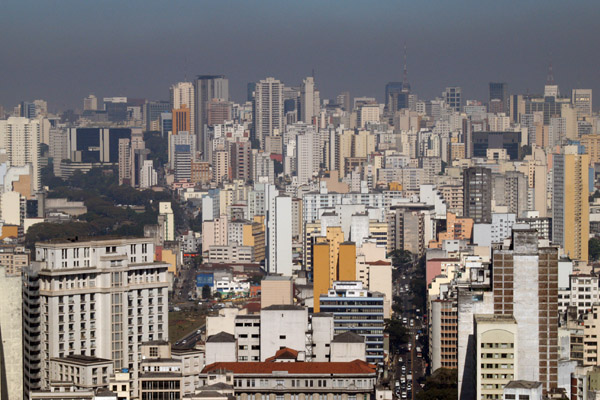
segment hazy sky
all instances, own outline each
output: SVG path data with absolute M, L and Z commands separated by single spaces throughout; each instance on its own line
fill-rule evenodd
M 46 99 L 51 110 L 82 107 L 82 100 L 86 95 L 139 97 L 151 99 L 168 99 L 169 84 L 200 74 L 225 74 L 229 80 L 232 99 L 238 101 L 245 99 L 247 82 L 273 76 L 291 85 L 297 84 L 314 69 L 322 99 L 333 97 L 343 90 L 349 90 L 352 96 L 375 96 L 383 102 L 385 82 L 402 79 L 403 42 L 408 45 L 408 76 L 413 89 L 422 99 L 439 96 L 445 86 L 456 85 L 463 87 L 463 99 L 477 98 L 486 100 L 488 81 L 507 81 L 511 92 L 542 92 L 551 59 L 556 82 L 564 93 L 575 87 L 591 88 L 600 95 L 600 21 L 600 1 L 555 1 L 551 0 L 493 1 L 444 0 L 440 1 L 310 1 L 199 1 L 137 1 L 81 0 L 45 1 L 1 0 L 0 5 L 0 104 L 10 108 L 22 100 Z

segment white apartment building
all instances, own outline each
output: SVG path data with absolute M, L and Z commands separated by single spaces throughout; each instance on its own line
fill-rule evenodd
M 39 121 L 21 117 L 11 117 L 6 120 L 0 120 L 0 148 L 6 151 L 9 166 L 24 166 L 28 164 L 32 165 L 33 169 L 32 182 L 32 190 L 37 191 L 40 187 L 40 167 L 39 162 L 40 128 Z
M 40 325 L 39 332 L 32 330 L 25 333 L 24 342 L 34 346 L 25 352 L 35 349 L 35 342 L 39 340 L 40 355 L 39 360 L 34 357 L 25 357 L 25 371 L 31 371 L 32 378 L 36 377 L 38 367 L 41 389 L 48 388 L 51 380 L 50 363 L 51 359 L 77 355 L 105 358 L 113 361 L 115 370 L 128 368 L 132 377 L 132 391 L 136 391 L 140 344 L 147 341 L 168 339 L 168 264 L 154 261 L 154 245 L 151 238 L 81 241 L 73 241 L 40 243 L 36 245 L 35 259 L 28 274 L 32 283 L 24 286 L 24 316 L 35 315 L 35 309 L 39 307 Z M 37 275 L 37 282 L 33 279 Z
M 0 370 L 0 388 L 2 392 L 2 398 L 6 392 L 10 400 L 18 400 L 23 399 L 23 344 L 22 340 L 23 326 L 20 317 L 22 310 L 21 285 L 21 278 L 19 274 L 11 275 L 6 275 L 6 267 L 0 267 L 0 291 L 2 294 L 2 299 L 0 302 L 0 331 L 1 335 L 0 350 L 0 364 L 2 367 Z M 1 387 L 6 383 L 7 387 Z

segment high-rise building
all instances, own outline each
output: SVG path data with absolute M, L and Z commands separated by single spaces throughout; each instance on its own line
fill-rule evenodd
M 221 148 L 213 151 L 212 154 L 213 155 L 212 164 L 213 171 L 212 178 L 215 183 L 218 186 L 227 181 L 231 181 L 231 173 L 230 152 L 222 148 Z
M 275 185 L 269 184 L 264 185 L 265 193 L 264 197 L 265 201 L 266 215 L 266 252 L 265 269 L 272 274 L 276 273 L 286 276 L 292 276 L 292 214 L 291 197 L 280 195 Z
M 328 227 L 326 232 L 321 233 L 323 236 L 315 238 L 315 242 L 312 246 L 312 259 L 313 291 L 315 299 L 318 299 L 320 295 L 325 295 L 332 286 L 335 281 L 352 281 L 356 280 L 356 245 L 352 242 L 344 242 L 344 234 L 341 227 Z M 319 312 L 321 306 L 316 302 L 314 305 L 315 312 Z
M 208 114 L 207 125 L 211 127 L 216 125 L 220 125 L 232 120 L 232 103 L 224 100 L 215 98 L 210 100 L 207 105 L 208 109 Z
M 402 109 L 409 108 L 409 103 L 410 87 L 405 85 L 403 82 L 388 82 L 385 87 L 385 104 L 386 110 L 389 115 L 393 116 L 395 112 Z
M 584 153 L 582 148 L 575 146 L 565 146 L 559 154 L 553 154 L 553 161 L 552 230 L 553 243 L 560 245 L 571 259 L 588 261 L 589 219 L 589 206 L 588 197 L 590 193 L 589 184 L 589 155 Z
M 69 128 L 68 139 L 67 144 L 69 159 L 74 162 L 95 163 L 114 163 L 119 161 L 119 140 L 124 138 L 131 139 L 135 128 Z
M 341 106 L 344 111 L 350 112 L 351 110 L 351 104 L 350 93 L 347 91 L 345 91 L 341 93 L 336 97 L 336 103 Z
M 320 101 L 319 96 L 319 92 L 315 88 L 315 83 L 313 77 L 308 77 L 303 80 L 300 92 L 300 120 L 308 124 L 312 124 L 314 118 L 319 112 Z
M 96 111 L 98 108 L 98 103 L 97 98 L 95 95 L 91 94 L 85 98 L 84 101 L 84 105 L 83 107 L 84 111 Z
M 265 142 L 265 137 L 273 135 L 275 131 L 282 133 L 284 125 L 283 102 L 283 83 L 275 78 L 269 77 L 256 83 L 255 96 L 253 104 L 253 111 L 254 115 L 253 122 L 253 139 L 260 148 L 264 148 Z
M 250 142 L 237 141 L 232 143 L 230 148 L 231 154 L 232 179 L 241 179 L 246 182 L 252 179 L 252 154 Z
M 194 103 L 195 109 L 194 113 L 195 119 L 194 127 L 196 138 L 196 147 L 202 154 L 202 161 L 209 161 L 209 151 L 210 139 L 208 130 L 206 127 L 208 124 L 208 103 L 213 99 L 220 99 L 225 101 L 229 101 L 229 80 L 222 75 L 199 75 L 194 82 L 194 93 L 195 99 Z
M 507 90 L 508 86 L 507 83 L 499 82 L 489 82 L 489 112 L 500 113 L 508 113 L 508 94 Z M 499 106 L 491 110 L 491 106 L 494 100 L 500 100 L 496 103 L 493 103 Z
M 463 170 L 463 217 L 473 218 L 475 224 L 483 223 L 492 224 L 492 211 L 491 207 L 492 193 L 492 175 L 490 169 L 482 167 L 471 167 Z
M 175 239 L 174 214 L 172 209 L 171 202 L 159 202 L 159 225 L 162 225 L 163 229 L 163 237 L 165 241 L 174 241 Z
M 173 109 L 172 112 L 172 132 L 175 136 L 181 131 L 186 131 L 191 133 L 189 134 L 193 134 L 190 128 L 190 124 L 191 120 L 190 115 L 190 110 L 185 104 L 181 108 Z
M 579 118 L 592 115 L 592 89 L 572 89 L 572 105 L 576 110 L 578 119 Z
M 131 157 L 132 153 L 130 143 L 130 139 L 126 138 L 121 138 L 118 143 L 119 147 L 119 158 L 118 162 L 119 170 L 119 185 L 127 184 L 127 185 L 131 183 Z
M 39 306 L 39 331 L 29 330 L 24 334 L 25 352 L 25 376 L 35 378 L 39 368 L 40 384 L 41 389 L 48 388 L 52 379 L 50 375 L 50 365 L 53 359 L 77 355 L 103 358 L 113 360 L 115 371 L 127 367 L 132 378 L 133 393 L 137 393 L 138 362 L 141 358 L 140 347 L 143 342 L 155 340 L 168 340 L 168 293 L 167 264 L 154 261 L 154 244 L 152 239 L 134 238 L 80 242 L 44 243 L 36 245 L 36 259 L 25 276 L 24 287 L 24 327 L 27 327 L 27 318 L 35 317 Z M 39 352 L 39 358 L 31 357 L 35 351 Z
M 14 167 L 19 167 L 28 165 L 32 165 L 32 190 L 37 191 L 40 187 L 40 167 L 39 163 L 40 151 L 40 125 L 38 120 L 32 120 L 22 117 L 11 117 L 6 120 L 0 120 L 0 147 L 6 151 L 9 166 Z
M 189 111 L 189 129 L 187 129 L 193 136 L 195 133 L 195 105 L 194 86 L 192 82 L 180 82 L 170 86 L 170 100 L 172 109 L 178 109 L 187 108 Z
M 170 101 L 146 101 L 142 106 L 144 122 L 144 126 L 146 130 L 152 130 L 153 123 L 160 122 L 161 114 L 167 112 L 171 112 L 172 108 Z
M 461 87 L 446 87 L 445 91 L 442 93 L 442 97 L 448 107 L 452 110 L 456 112 L 460 112 L 462 103 L 461 92 Z
M 0 267 L 0 291 L 2 294 L 2 300 L 0 305 L 0 391 L 2 398 L 19 400 L 23 399 L 23 325 L 20 317 L 22 313 L 21 275 L 7 275 L 5 267 Z
M 153 160 L 144 160 L 140 173 L 140 188 L 144 189 L 145 188 L 150 188 L 158 184 L 158 178 L 156 170 L 153 167 Z
M 187 180 L 191 180 L 191 174 L 192 152 L 192 146 L 189 144 L 176 144 L 174 147 L 174 165 L 175 179 L 178 181 Z
M 345 332 L 352 332 L 365 338 L 366 346 L 366 359 L 368 363 L 379 364 L 383 363 L 384 357 L 384 296 L 380 293 L 372 293 L 364 289 L 361 281 L 346 281 L 344 282 L 333 282 L 332 286 L 325 295 L 319 295 L 320 310 L 325 313 L 333 314 L 334 322 L 334 334 L 338 335 Z M 360 314 L 360 319 L 354 318 Z
M 519 379 L 543 382 L 545 391 L 557 387 L 558 371 L 558 248 L 538 248 L 538 234 L 536 230 L 515 225 L 512 231 L 512 243 L 510 249 L 497 250 L 493 252 L 493 281 L 494 315 L 514 316 L 517 325 L 515 349 L 515 356 L 518 361 L 514 372 Z

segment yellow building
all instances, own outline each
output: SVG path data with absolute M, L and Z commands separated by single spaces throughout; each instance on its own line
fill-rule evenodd
M 172 110 L 172 132 L 175 136 L 179 131 L 185 131 L 190 132 L 190 110 L 186 105 L 182 105 L 181 108 Z
M 265 239 L 264 216 L 255 216 L 253 222 L 248 224 L 245 224 L 242 229 L 243 235 L 243 246 L 249 246 L 253 247 L 253 262 L 262 262 L 265 258 Z
M 326 294 L 331 287 L 334 281 L 351 281 L 356 280 L 356 245 L 352 242 L 344 242 L 344 235 L 340 227 L 331 227 L 327 229 L 326 236 L 317 237 L 313 247 L 313 287 L 314 311 L 319 313 L 319 298 L 321 294 Z
M 553 214 L 553 242 L 561 245 L 567 255 L 573 260 L 588 261 L 589 221 L 589 169 L 590 157 L 586 154 L 580 154 L 577 146 L 565 146 L 560 154 L 555 154 L 553 158 L 553 202 L 552 206 Z

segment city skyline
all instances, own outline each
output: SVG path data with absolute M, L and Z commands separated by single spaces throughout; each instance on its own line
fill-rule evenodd
M 262 2 L 258 5 L 241 2 L 217 3 L 182 2 L 172 7 L 154 2 L 80 4 L 76 2 L 45 3 L 27 2 L 7 2 L 0 17 L 0 35 L 12 39 L 5 44 L 6 60 L 0 67 L 0 76 L 4 76 L 0 102 L 7 109 L 23 100 L 46 99 L 51 110 L 81 109 L 81 100 L 91 92 L 101 97 L 123 96 L 168 100 L 168 88 L 177 81 L 192 80 L 198 74 L 223 74 L 230 79 L 232 100 L 240 101 L 245 98 L 246 84 L 271 76 L 289 85 L 298 85 L 315 70 L 316 81 L 323 98 L 333 98 L 346 89 L 354 96 L 372 96 L 383 102 L 386 82 L 402 80 L 404 42 L 408 53 L 408 78 L 414 91 L 422 98 L 435 98 L 448 86 L 461 86 L 465 99 L 487 100 L 488 81 L 508 82 L 510 93 L 542 93 L 550 62 L 562 94 L 569 94 L 571 89 L 584 87 L 599 90 L 596 71 L 597 57 L 592 51 L 594 38 L 600 31 L 593 18 L 600 6 L 593 2 L 580 2 L 576 8 L 560 2 L 546 2 L 542 9 L 537 2 L 521 2 L 515 7 L 467 1 L 449 4 L 438 2 L 406 6 L 385 2 L 369 4 L 354 2 L 341 9 L 337 3 L 304 2 L 300 5 L 289 3 Z

